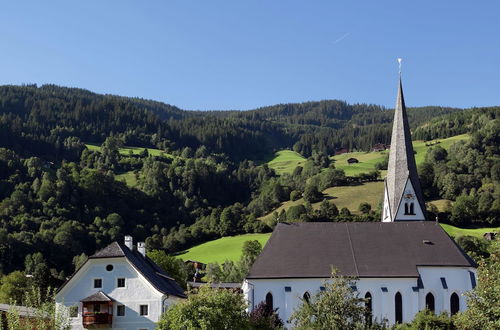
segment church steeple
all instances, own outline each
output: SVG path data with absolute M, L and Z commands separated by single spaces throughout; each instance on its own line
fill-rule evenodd
M 425 220 L 425 205 L 417 172 L 409 125 L 404 101 L 402 83 L 400 75 L 398 92 L 394 116 L 388 167 L 387 175 L 385 180 L 384 189 L 384 202 L 382 216 L 382 221 L 387 222 L 411 220 Z

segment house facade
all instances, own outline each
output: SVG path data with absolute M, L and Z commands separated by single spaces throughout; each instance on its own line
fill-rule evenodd
M 131 236 L 125 236 L 125 244 L 115 242 L 91 256 L 59 290 L 56 295 L 57 308 L 66 312 L 70 321 L 71 329 L 87 329 L 94 328 L 107 329 L 136 330 L 154 329 L 163 312 L 169 306 L 186 297 L 181 287 L 152 261 L 145 256 L 145 248 L 144 243 L 138 243 L 138 247 L 135 251 Z
M 359 297 L 366 298 L 366 306 L 371 312 L 372 318 L 380 321 L 385 320 L 390 324 L 412 321 L 416 313 L 426 308 L 438 313 L 454 314 L 467 308 L 464 294 L 476 286 L 476 264 L 446 233 L 437 222 L 426 221 L 425 205 L 416 168 L 409 126 L 404 102 L 402 85 L 400 79 L 395 111 L 388 168 L 383 194 L 383 209 L 381 223 L 279 223 L 244 281 L 242 288 L 251 310 L 262 301 L 278 309 L 278 314 L 288 328 L 292 327 L 289 320 L 296 308 L 322 289 L 325 281 L 330 279 L 332 268 L 336 269 L 339 275 L 357 278 L 352 288 Z

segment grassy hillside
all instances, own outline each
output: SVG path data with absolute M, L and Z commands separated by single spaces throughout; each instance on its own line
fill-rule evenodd
M 386 151 L 376 152 L 354 152 L 338 155 L 331 157 L 334 161 L 335 167 L 343 170 L 347 176 L 354 176 L 361 173 L 366 173 L 375 170 L 375 164 L 382 161 L 389 151 L 387 149 Z M 348 164 L 347 161 L 350 158 L 356 158 L 360 162 L 355 164 Z
M 453 237 L 468 235 L 479 237 L 482 237 L 484 233 L 489 232 L 500 232 L 500 227 L 496 227 L 490 228 L 486 227 L 480 228 L 475 228 L 471 229 L 467 228 L 459 228 L 451 225 L 445 224 L 440 224 L 443 228 L 450 236 L 455 236 Z
M 184 260 L 194 260 L 206 263 L 210 263 L 217 262 L 221 263 L 227 260 L 238 261 L 240 258 L 243 245 L 245 241 L 252 240 L 257 240 L 264 246 L 271 234 L 269 232 L 264 234 L 248 234 L 235 236 L 225 237 L 216 240 L 210 241 L 194 247 L 178 255 L 178 257 Z
M 352 186 L 331 187 L 323 191 L 324 197 L 325 198 L 336 205 L 339 210 L 344 207 L 346 207 L 353 213 L 358 213 L 357 209 L 360 203 L 367 202 L 375 208 L 383 196 L 383 181 L 377 182 L 368 182 L 363 184 Z M 287 201 L 282 203 L 279 207 L 268 214 L 260 218 L 262 220 L 267 220 L 271 218 L 274 211 L 280 213 L 282 209 L 287 210 L 292 206 L 296 205 L 303 204 L 304 200 L 302 198 L 295 201 Z M 319 208 L 320 202 L 312 204 L 313 209 Z
M 161 156 L 171 158 L 173 158 L 173 156 L 161 150 L 152 148 L 134 147 L 129 146 L 125 146 L 119 149 L 120 154 L 126 156 L 131 154 L 133 155 L 137 155 L 141 153 L 144 149 L 147 149 L 150 155 L 157 156 Z M 101 150 L 101 146 L 99 145 L 87 143 L 85 145 L 88 149 L 92 151 L 96 151 L 100 152 Z
M 215 262 L 223 262 L 226 260 L 238 261 L 241 255 L 241 249 L 245 241 L 257 239 L 264 247 L 271 234 L 267 233 L 268 234 L 249 234 L 236 236 L 226 237 L 201 244 L 190 249 L 184 253 L 177 256 L 185 260 L 194 260 L 206 263 Z M 500 227 L 492 228 L 480 228 L 470 229 L 460 228 L 446 224 L 440 224 L 445 231 L 451 236 L 455 237 L 465 235 L 470 235 L 480 237 L 485 233 L 495 231 L 500 232 Z
M 135 175 L 133 171 L 130 171 L 115 175 L 115 179 L 119 181 L 124 181 L 127 185 L 131 187 L 135 187 L 137 184 L 137 180 Z
M 353 176 L 361 173 L 365 173 L 374 170 L 375 164 L 382 161 L 389 151 L 376 152 L 356 152 L 348 153 L 331 157 L 335 162 L 335 166 L 338 168 L 343 169 L 348 176 Z M 413 148 L 416 153 L 415 158 L 417 166 L 424 161 L 425 156 L 427 149 L 438 145 L 448 150 L 452 144 L 461 140 L 468 140 L 471 136 L 467 134 L 463 134 L 444 139 L 439 139 L 425 142 L 423 141 L 413 141 Z M 355 158 L 359 160 L 359 163 L 349 165 L 346 160 L 350 158 Z
M 277 174 L 290 173 L 298 166 L 302 164 L 305 160 L 305 158 L 299 154 L 293 151 L 289 150 L 281 150 L 276 153 L 274 158 L 268 162 L 268 166 L 276 171 Z

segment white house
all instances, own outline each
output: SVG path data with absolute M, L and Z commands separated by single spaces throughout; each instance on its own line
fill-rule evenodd
M 126 235 L 124 244 L 114 242 L 90 257 L 59 290 L 56 295 L 57 308 L 65 310 L 70 319 L 71 329 L 103 328 L 108 329 L 135 330 L 154 329 L 163 311 L 170 305 L 181 299 L 186 298 L 183 290 L 175 280 L 170 277 L 145 255 L 145 243 L 138 243 L 137 251 L 133 249 L 132 237 Z
M 416 168 L 407 116 L 400 81 L 394 120 L 387 177 L 384 186 L 384 202 L 382 222 L 370 223 L 279 223 L 244 281 L 242 288 L 251 310 L 262 301 L 278 309 L 279 317 L 283 319 L 287 327 L 291 327 L 289 320 L 293 312 L 304 300 L 322 289 L 323 283 L 331 276 L 331 268 L 335 267 L 340 275 L 356 277 L 357 281 L 353 288 L 359 296 L 368 299 L 367 306 L 372 312 L 372 317 L 380 321 L 385 319 L 391 324 L 411 321 L 417 312 L 427 307 L 437 313 L 444 311 L 453 314 L 467 307 L 463 294 L 476 286 L 476 264 L 455 243 L 436 222 L 425 221 L 425 205 Z

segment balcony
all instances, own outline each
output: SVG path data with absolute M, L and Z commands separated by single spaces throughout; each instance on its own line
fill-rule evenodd
M 112 314 L 106 313 L 84 313 L 83 318 L 82 316 L 83 322 L 82 320 L 83 327 L 88 328 L 99 328 L 103 326 L 108 327 L 110 327 L 112 323 Z

